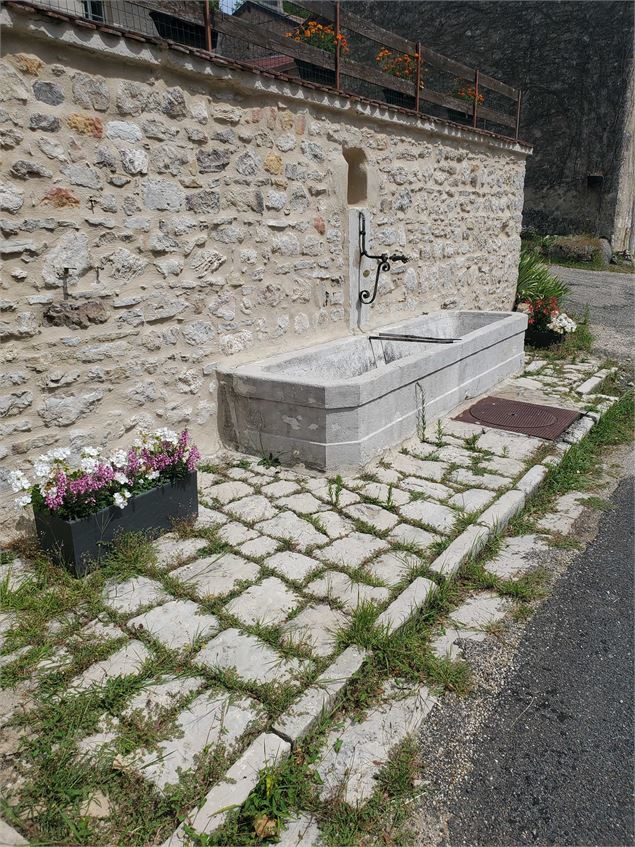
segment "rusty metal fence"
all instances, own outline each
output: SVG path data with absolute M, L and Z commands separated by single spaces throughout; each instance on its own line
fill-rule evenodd
M 252 72 L 283 77 L 310 86 L 319 86 L 410 113 L 422 113 L 518 140 L 522 93 L 505 83 L 427 48 L 421 42 L 404 38 L 346 10 L 346 4 L 329 0 L 202 0 L 32 0 L 7 0 L 7 5 L 26 7 L 87 27 L 196 52 L 210 61 L 230 62 Z

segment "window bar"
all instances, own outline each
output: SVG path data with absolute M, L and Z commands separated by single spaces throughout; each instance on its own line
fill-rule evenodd
M 415 84 L 416 88 L 415 93 L 415 109 L 418 114 L 420 106 L 420 94 L 421 72 L 421 44 L 418 40 L 416 44 L 416 65 Z
M 473 115 L 473 127 L 477 128 L 477 111 L 478 107 L 479 87 L 479 71 L 480 70 L 476 69 L 474 79 L 474 92 Z
M 518 94 L 516 117 L 515 137 L 517 141 L 519 137 L 519 130 L 521 110 L 521 99 L 522 93 L 519 89 Z
M 335 4 L 335 82 L 335 88 L 340 92 L 340 60 L 341 56 L 340 37 L 340 2 L 338 0 Z
M 208 53 L 212 53 L 212 33 L 209 0 L 204 0 L 204 20 L 206 43 L 206 49 Z

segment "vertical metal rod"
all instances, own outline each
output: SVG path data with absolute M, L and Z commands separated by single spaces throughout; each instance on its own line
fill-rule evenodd
M 340 4 L 339 0 L 335 4 L 335 34 L 336 38 L 335 49 L 335 87 L 339 92 L 340 88 L 340 9 Z
M 517 141 L 519 137 L 519 130 L 521 111 L 521 102 L 522 92 L 518 90 L 518 95 L 516 115 L 515 137 Z
M 473 117 L 473 126 L 477 128 L 477 111 L 478 107 L 479 85 L 479 71 L 478 69 L 475 70 L 474 85 L 474 94 Z
M 212 53 L 212 35 L 209 0 L 204 0 L 204 24 L 205 30 L 206 46 L 207 52 Z
M 416 44 L 416 56 L 415 95 L 415 110 L 419 113 L 420 103 L 420 94 L 421 72 L 421 44 L 418 40 Z

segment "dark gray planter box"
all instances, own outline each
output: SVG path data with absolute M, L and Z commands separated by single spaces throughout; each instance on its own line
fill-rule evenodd
M 82 576 L 102 565 L 109 547 L 119 534 L 129 532 L 143 532 L 155 537 L 171 529 L 176 521 L 196 519 L 198 512 L 197 476 L 195 471 L 182 478 L 159 486 L 132 497 L 123 509 L 112 506 L 87 517 L 69 521 L 42 511 L 34 511 L 37 536 L 42 549 L 50 555 L 55 562 L 66 567 L 77 576 Z

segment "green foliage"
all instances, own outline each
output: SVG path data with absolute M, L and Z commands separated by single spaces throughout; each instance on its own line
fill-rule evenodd
M 535 253 L 522 249 L 520 257 L 516 297 L 517 302 L 532 301 L 543 298 L 548 300 L 554 297 L 559 301 L 568 293 L 569 287 L 553 275 L 548 268 Z

